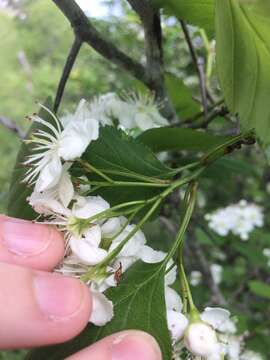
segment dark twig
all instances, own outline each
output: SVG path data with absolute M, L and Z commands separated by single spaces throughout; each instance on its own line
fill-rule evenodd
M 17 124 L 13 121 L 5 117 L 0 115 L 0 123 L 6 128 L 16 134 L 19 138 L 23 139 L 25 135 L 24 133 Z
M 188 28 L 186 24 L 183 20 L 179 20 L 187 43 L 193 63 L 194 63 L 196 71 L 198 75 L 199 80 L 199 84 L 201 96 L 205 119 L 207 117 L 208 113 L 207 91 L 207 86 L 206 88 L 204 69 L 204 63 L 203 59 L 199 58 L 198 57 L 197 55 L 190 36 Z
M 219 116 L 223 116 L 223 117 L 229 113 L 228 109 L 226 107 L 222 106 L 223 107 L 218 108 L 213 111 L 202 121 L 195 124 L 192 124 L 192 123 L 187 127 L 191 128 L 196 129 L 202 128 L 203 129 L 207 128 L 210 123 L 217 117 Z
M 76 36 L 73 43 L 66 61 L 61 77 L 58 87 L 54 103 L 54 107 L 53 108 L 55 113 L 57 112 L 64 92 L 66 84 L 74 64 L 82 44 L 82 42 L 80 38 Z
M 205 119 L 204 117 L 204 111 L 196 113 L 195 115 L 190 118 L 188 118 L 179 123 L 180 122 L 177 122 L 170 125 L 174 126 L 178 126 L 191 128 L 196 129 L 203 128 L 207 128 L 208 126 L 216 117 L 221 116 L 225 117 L 225 115 L 230 114 L 228 110 L 225 106 L 221 105 L 223 104 L 223 100 L 220 100 L 209 108 L 208 109 L 208 115 Z M 203 118 L 203 119 L 199 121 L 195 121 L 200 119 Z

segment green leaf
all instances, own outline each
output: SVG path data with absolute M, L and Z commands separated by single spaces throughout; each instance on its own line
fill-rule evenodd
M 139 262 L 130 268 L 124 276 L 118 287 L 109 289 L 105 295 L 114 302 L 114 316 L 111 322 L 103 327 L 96 327 L 89 324 L 85 330 L 76 338 L 64 344 L 37 349 L 30 353 L 28 360 L 60 360 L 105 337 L 119 331 L 127 329 L 136 329 L 145 331 L 155 337 L 159 344 L 163 355 L 163 360 L 171 360 L 171 342 L 166 319 L 166 308 L 164 296 L 164 266 L 161 264 L 147 264 Z
M 244 130 L 255 129 L 258 136 L 264 144 L 269 144 L 270 140 L 270 105 L 269 101 L 270 83 L 270 7 L 265 0 L 246 1 L 242 0 L 216 0 L 216 27 L 217 49 L 217 64 L 220 82 L 225 98 L 227 105 L 232 112 L 239 114 L 241 125 Z
M 250 290 L 255 294 L 261 297 L 263 297 L 269 299 L 270 299 L 270 285 L 268 285 L 260 281 L 254 281 L 256 280 L 248 282 Z
M 215 136 L 208 133 L 196 130 L 184 128 L 163 127 L 161 128 L 150 129 L 141 134 L 138 139 L 148 146 L 155 152 L 177 150 L 200 151 L 207 151 L 221 144 L 228 139 L 228 137 L 220 136 Z
M 188 23 L 199 27 L 204 29 L 207 31 L 208 35 L 212 36 L 214 32 L 214 0 L 154 0 L 154 3 L 161 7 L 164 7 L 165 11 L 170 15 L 173 15 L 177 17 L 182 20 L 184 20 Z
M 179 117 L 183 118 L 190 117 L 196 113 L 200 111 L 199 104 L 193 100 L 191 90 L 183 83 L 182 79 L 181 79 L 172 74 L 167 72 L 165 75 L 165 84 L 170 98 L 172 102 Z
M 163 179 L 170 179 L 168 173 L 172 170 L 161 163 L 156 157 L 152 151 L 139 141 L 130 137 L 124 132 L 112 127 L 107 126 L 101 128 L 98 140 L 91 143 L 84 154 L 82 158 L 96 168 L 104 172 L 114 180 L 123 181 L 140 181 L 137 176 Z M 113 205 L 126 201 L 145 199 L 153 196 L 164 190 L 164 187 L 154 188 L 152 187 L 124 186 L 122 187 L 110 187 L 98 189 L 98 194 L 102 196 Z M 103 181 L 99 176 L 89 174 L 89 179 Z M 85 170 L 79 169 L 82 174 Z M 78 170 L 75 165 L 74 171 Z
M 26 199 L 32 193 L 32 188 L 22 182 L 28 169 L 21 164 L 25 159 L 27 155 L 31 154 L 31 145 L 22 142 L 21 147 L 18 154 L 15 167 L 14 167 L 10 185 L 8 205 L 8 215 L 10 216 L 32 220 L 36 217 L 36 214 L 28 203 Z M 46 110 L 40 109 L 39 116 L 46 120 L 50 120 L 50 116 Z M 26 138 L 29 138 L 32 132 L 36 130 L 41 127 L 39 123 L 34 123 L 31 127 L 28 133 Z M 45 103 L 46 108 L 52 108 L 52 101 L 49 97 Z

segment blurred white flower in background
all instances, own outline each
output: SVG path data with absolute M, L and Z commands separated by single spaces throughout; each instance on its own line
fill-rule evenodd
M 267 263 L 269 267 L 270 265 L 270 248 L 266 248 L 264 249 L 263 250 L 263 254 L 266 258 L 267 256 L 267 261 L 268 259 Z
M 262 227 L 264 223 L 264 218 L 263 209 L 259 206 L 253 203 L 249 203 L 242 199 L 239 203 L 231 205 L 225 208 L 221 208 L 210 214 L 206 214 L 205 218 L 208 222 L 208 226 L 220 236 L 227 236 L 230 232 L 235 235 L 240 237 L 244 241 L 248 240 L 251 232 L 257 227 Z
M 190 284 L 193 286 L 199 286 L 197 285 L 201 284 L 202 280 L 202 273 L 199 271 L 193 270 L 195 271 L 191 271 L 190 276 Z
M 210 266 L 210 270 L 214 283 L 218 285 L 221 283 L 222 279 L 222 275 L 223 269 L 221 265 L 217 264 L 211 264 Z
M 247 350 L 243 352 L 240 357 L 240 360 L 263 360 L 263 358 L 260 354 L 255 352 L 251 350 Z

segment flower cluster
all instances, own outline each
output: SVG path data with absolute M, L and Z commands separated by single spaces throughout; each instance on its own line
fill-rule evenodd
M 113 125 L 117 124 L 120 128 L 132 134 L 147 130 L 149 129 L 169 125 L 168 120 L 159 114 L 159 107 L 155 100 L 154 96 L 150 94 L 146 95 L 132 93 L 129 95 L 125 95 L 122 100 L 116 93 L 107 93 L 96 98 L 86 106 L 91 118 L 98 119 L 101 125 Z M 68 114 L 63 119 L 64 122 L 70 122 L 72 119 L 72 115 Z
M 52 122 L 47 121 L 35 114 L 29 118 L 40 125 L 39 130 L 35 131 L 27 142 L 32 145 L 32 152 L 24 162 L 28 168 L 24 181 L 34 186 L 34 190 L 27 200 L 37 213 L 45 219 L 44 223 L 49 223 L 58 227 L 64 234 L 66 241 L 66 254 L 63 262 L 55 271 L 82 279 L 88 284 L 92 294 L 93 302 L 93 309 L 90 321 L 96 325 L 103 326 L 113 318 L 113 303 L 102 294 L 109 288 L 116 286 L 122 274 L 135 262 L 140 259 L 147 263 L 153 263 L 161 261 L 166 257 L 166 253 L 156 251 L 146 245 L 146 240 L 143 232 L 123 216 L 113 216 L 108 202 L 100 196 L 86 196 L 91 189 L 86 177 L 85 185 L 74 186 L 71 176 L 70 171 L 73 162 L 80 158 L 91 142 L 98 139 L 100 126 L 111 124 L 117 118 L 120 125 L 126 129 L 136 128 L 143 129 L 167 123 L 160 115 L 152 97 L 131 97 L 126 102 L 122 100 L 115 94 L 108 94 L 94 100 L 91 104 L 82 99 L 74 113 L 59 119 L 47 108 L 51 116 Z M 175 311 L 180 311 L 181 301 L 179 295 L 169 286 L 176 280 L 176 269 L 171 260 L 168 264 L 170 269 L 165 278 L 165 286 L 166 302 L 169 314 Z
M 69 114 L 59 119 L 49 110 L 52 121 L 47 121 L 35 114 L 29 118 L 39 124 L 39 129 L 35 131 L 27 142 L 32 146 L 32 152 L 23 163 L 28 167 L 24 180 L 33 187 L 33 192 L 28 198 L 28 202 L 45 223 L 54 224 L 64 234 L 66 245 L 65 258 L 55 271 L 81 279 L 87 284 L 92 295 L 93 310 L 89 321 L 97 326 L 103 326 L 114 317 L 113 302 L 104 295 L 107 289 L 118 286 L 121 276 L 133 264 L 139 260 L 149 264 L 158 263 L 166 259 L 166 272 L 164 284 L 167 323 L 171 336 L 176 356 L 184 349 L 188 350 L 192 358 L 200 357 L 207 360 L 218 360 L 226 356 L 230 360 L 254 360 L 247 351 L 243 353 L 242 338 L 235 335 L 236 329 L 235 323 L 231 320 L 229 311 L 219 308 L 206 308 L 201 314 L 189 304 L 191 313 L 187 313 L 187 303 L 183 304 L 180 296 L 172 287 L 177 277 L 177 267 L 165 252 L 154 250 L 147 244 L 145 236 L 138 225 L 131 223 L 131 219 L 118 212 L 100 195 L 91 196 L 92 188 L 87 177 L 73 178 L 70 170 L 74 162 L 79 160 L 91 142 L 98 140 L 100 126 L 108 125 L 120 127 L 132 134 L 149 128 L 167 125 L 167 121 L 159 113 L 158 108 L 152 97 L 131 96 L 123 100 L 115 94 L 110 93 L 95 99 L 91 104 L 82 99 L 74 114 Z M 226 235 L 230 231 L 244 239 L 255 226 L 263 226 L 263 216 L 260 207 L 242 201 L 238 205 L 234 205 L 207 216 L 209 226 L 222 235 Z M 222 266 L 213 263 L 210 270 L 215 283 L 219 284 L 222 279 Z M 201 281 L 201 273 L 193 272 L 191 282 L 194 286 Z
M 182 328 L 182 333 L 175 339 L 177 341 L 174 347 L 175 351 L 175 359 L 182 359 L 182 352 L 184 348 L 189 349 L 192 359 L 197 359 L 197 357 L 207 360 L 219 360 L 223 359 L 232 360 L 263 360 L 260 354 L 250 350 L 245 350 L 245 336 L 249 334 L 237 335 L 236 321 L 230 318 L 230 312 L 225 309 L 216 307 L 216 308 L 207 307 L 200 315 L 198 312 L 192 313 L 187 317 L 183 316 L 182 323 L 181 321 L 182 327 L 178 324 L 178 328 Z
M 210 214 L 206 214 L 205 218 L 208 222 L 209 227 L 219 235 L 222 236 L 227 236 L 230 232 L 235 235 L 240 237 L 244 241 L 248 240 L 251 232 L 257 227 L 262 227 L 264 223 L 264 217 L 262 208 L 256 204 L 250 203 L 242 199 L 239 203 L 227 206 L 226 208 L 219 209 L 214 212 Z

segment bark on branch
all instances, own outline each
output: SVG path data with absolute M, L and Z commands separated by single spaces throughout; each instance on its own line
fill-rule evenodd
M 162 104 L 162 108 L 164 116 L 172 120 L 176 120 L 177 116 L 174 108 L 168 96 L 165 85 L 163 56 L 162 37 L 162 33 L 160 13 L 148 0 L 127 0 L 134 11 L 139 15 L 144 29 L 145 39 L 145 44 L 146 64 L 148 79 L 148 87 L 154 92 L 156 97 Z
M 136 78 L 144 83 L 148 86 L 148 79 L 146 71 L 143 65 L 137 62 L 120 50 L 112 43 L 103 37 L 103 35 L 99 33 L 81 9 L 74 0 L 52 0 L 59 8 L 65 16 L 69 21 L 74 30 L 75 34 L 81 41 L 85 42 L 93 48 L 104 57 L 121 68 L 129 72 Z
M 144 83 L 155 95 L 162 105 L 161 113 L 169 119 L 176 118 L 174 109 L 166 93 L 164 82 L 164 74 L 162 56 L 161 30 L 159 13 L 149 4 L 145 1 L 133 1 L 137 3 L 134 10 L 139 13 L 143 23 L 145 31 L 147 64 L 146 67 L 129 56 L 122 51 L 111 42 L 104 37 L 94 26 L 74 0 L 53 0 L 69 21 L 74 31 L 76 38 L 89 45 L 105 58 L 129 73 L 137 79 Z M 136 7 L 142 3 L 143 7 Z M 146 6 L 147 11 L 146 12 L 144 6 Z

